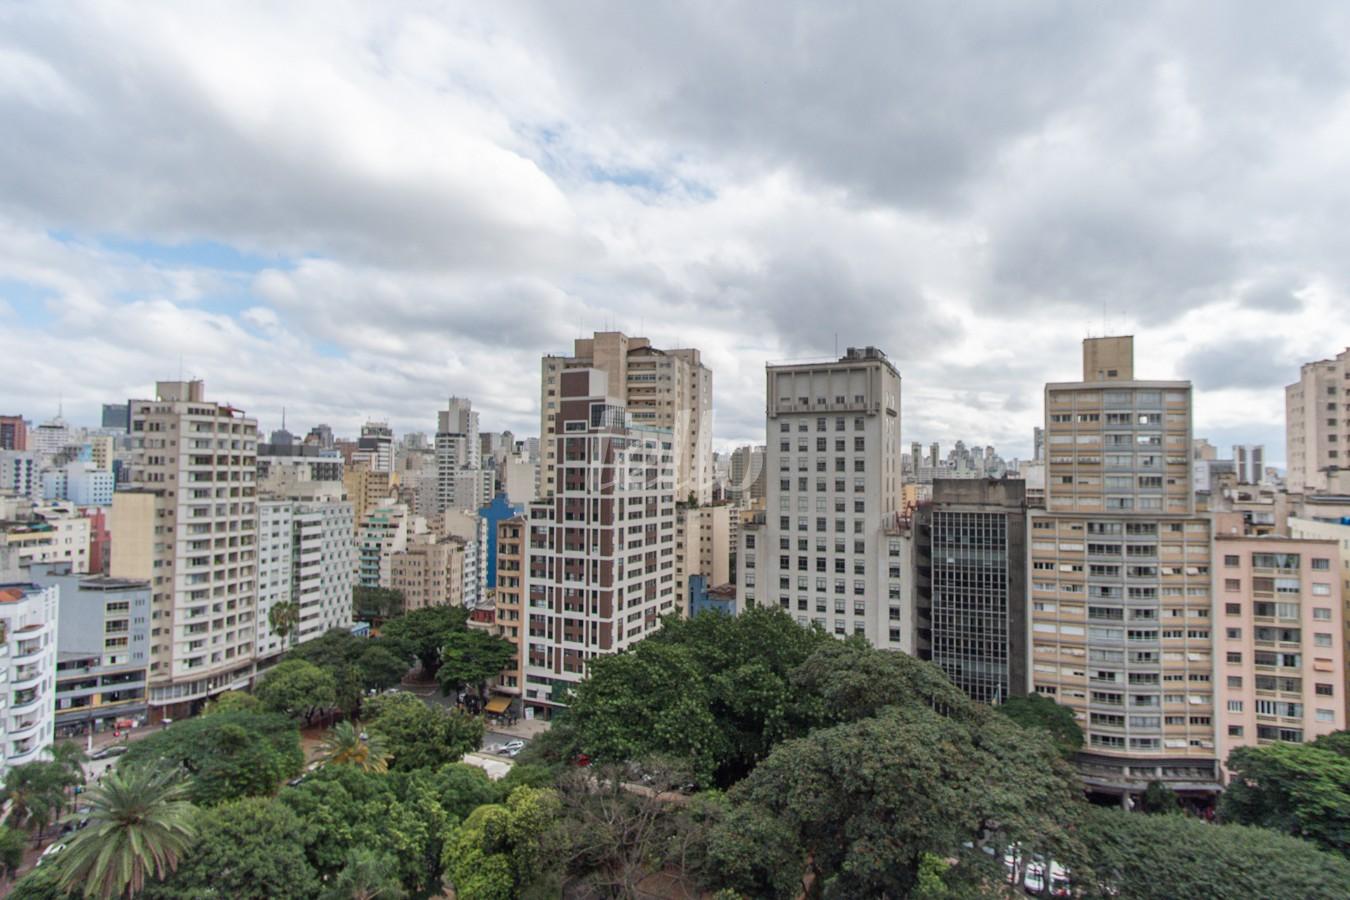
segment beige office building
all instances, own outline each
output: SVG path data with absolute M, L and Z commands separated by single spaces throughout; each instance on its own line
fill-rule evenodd
M 463 542 L 455 538 L 438 539 L 434 534 L 423 534 L 411 539 L 405 549 L 391 553 L 389 557 L 389 576 L 387 586 L 403 594 L 405 612 L 435 606 L 463 606 L 463 571 L 465 554 Z
M 631 337 L 619 332 L 597 332 L 590 338 L 576 339 L 573 356 L 544 356 L 542 362 L 539 497 L 551 497 L 556 489 L 555 422 L 560 406 L 560 374 L 567 370 L 593 368 L 607 372 L 610 399 L 626 407 L 634 425 L 670 430 L 676 450 L 676 496 L 685 501 L 692 494 L 699 503 L 710 503 L 713 489 L 712 428 L 712 371 L 702 364 L 699 350 L 689 348 L 658 350 L 646 337 Z
M 1078 764 L 1089 789 L 1110 794 L 1139 793 L 1154 779 L 1183 792 L 1208 793 L 1218 789 L 1214 717 L 1210 566 L 1211 530 L 1207 519 L 1196 514 L 1192 489 L 1192 387 L 1186 381 L 1148 381 L 1135 378 L 1132 337 L 1105 337 L 1084 341 L 1082 381 L 1045 385 L 1045 422 L 1047 457 L 1046 510 L 1031 516 L 1031 664 L 1033 689 L 1073 709 L 1086 736 Z
M 1334 358 L 1308 363 L 1302 366 L 1299 381 L 1286 387 L 1286 483 L 1291 493 L 1322 491 L 1350 491 L 1350 473 L 1346 472 L 1350 448 L 1350 347 Z
M 674 594 L 679 615 L 689 615 L 689 576 L 703 575 L 709 587 L 721 586 L 731 581 L 730 556 L 731 551 L 730 534 L 731 507 L 724 505 L 692 507 L 681 505 L 675 511 L 675 573 Z
M 206 400 L 203 381 L 157 383 L 155 399 L 130 400 L 131 453 L 126 480 L 132 491 L 115 493 L 110 520 L 112 543 L 110 576 L 152 582 L 149 709 L 152 720 L 189 715 L 201 701 L 220 691 L 247 687 L 254 670 L 257 588 L 256 532 L 258 520 L 255 493 L 257 423 L 235 408 Z

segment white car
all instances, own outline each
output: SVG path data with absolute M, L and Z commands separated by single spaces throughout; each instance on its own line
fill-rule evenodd
M 524 740 L 514 739 L 505 743 L 497 750 L 498 754 L 514 757 L 525 748 L 525 744 Z
M 1028 863 L 1025 876 L 1023 882 L 1023 886 L 1026 891 L 1033 894 L 1041 894 L 1045 888 L 1045 865 L 1041 862 L 1034 860 Z
M 67 845 L 63 842 L 59 841 L 52 844 L 45 849 L 37 861 L 36 865 L 40 865 L 51 857 L 59 853 Z

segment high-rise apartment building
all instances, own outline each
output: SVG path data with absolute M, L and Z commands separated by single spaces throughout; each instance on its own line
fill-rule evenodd
M 1189 381 L 1145 381 L 1134 376 L 1132 337 L 1104 337 L 1084 341 L 1082 381 L 1045 385 L 1045 422 L 1048 462 L 1045 512 L 1031 518 L 1032 675 L 1034 690 L 1073 709 L 1086 735 L 1079 767 L 1090 789 L 1117 794 L 1142 791 L 1150 780 L 1161 780 L 1181 791 L 1205 793 L 1217 790 L 1210 582 L 1211 531 L 1209 521 L 1195 513 L 1192 486 L 1192 390 Z
M 367 461 L 372 471 L 382 473 L 392 473 L 394 469 L 394 455 L 393 432 L 387 422 L 370 421 L 362 426 L 356 449 L 352 455 L 353 461 L 363 459 Z
M 516 646 L 516 654 L 498 678 L 498 692 L 520 697 L 525 677 L 522 662 L 524 655 L 520 649 L 526 644 L 522 638 L 523 628 L 526 554 L 525 549 L 527 519 L 521 514 L 498 521 L 496 525 L 497 535 L 495 591 L 495 621 L 502 631 L 502 636 Z
M 1265 458 L 1263 445 L 1234 445 L 1232 449 L 1233 459 L 1238 484 L 1254 485 L 1261 484 L 1264 480 Z
M 27 424 L 23 417 L 18 415 L 0 415 L 0 450 L 19 451 L 24 451 L 28 449 L 27 440 Z
M 733 450 L 730 459 L 727 495 L 730 501 L 739 505 L 753 505 L 754 501 L 764 500 L 767 475 L 765 468 L 766 449 L 764 445 L 756 446 L 746 445 Z
M 556 461 L 556 487 L 550 498 L 529 504 L 526 542 L 527 627 L 520 636 L 525 679 L 524 704 L 547 718 L 556 707 L 566 704 L 569 692 L 584 676 L 590 659 L 624 650 L 660 627 L 660 617 L 674 611 L 675 460 L 673 435 L 666 429 L 631 420 L 619 399 L 609 394 L 608 383 L 616 380 L 615 372 L 586 367 L 558 372 L 554 385 L 553 418 L 545 432 L 553 436 L 546 453 Z
M 1025 695 L 1028 689 L 1027 632 L 1027 510 L 1024 481 L 1008 479 L 938 479 L 932 483 L 932 501 L 919 505 L 914 514 L 914 550 L 916 566 L 916 655 L 936 663 L 958 687 L 976 700 L 997 705 L 1011 696 Z
M 59 588 L 54 585 L 45 586 L 26 581 L 0 583 L 0 672 L 3 676 L 3 707 L 0 711 L 0 777 L 12 767 L 39 760 L 54 740 Z
M 1215 689 L 1220 762 L 1238 747 L 1283 741 L 1302 742 L 1346 728 L 1346 673 L 1345 620 L 1338 543 L 1333 540 L 1244 536 L 1236 514 L 1217 516 L 1214 587 L 1217 596 L 1215 629 L 1222 628 L 1222 637 L 1216 639 Z M 1225 520 L 1235 524 L 1224 529 Z
M 389 558 L 389 577 L 387 586 L 403 594 L 405 612 L 433 606 L 463 606 L 463 569 L 465 557 L 463 540 L 455 538 L 438 539 L 435 534 L 424 534 L 410 541 L 404 550 L 392 553 Z
M 42 496 L 41 484 L 42 462 L 38 453 L 30 450 L 0 450 L 0 493 L 33 500 Z
M 720 587 L 729 583 L 732 575 L 730 567 L 730 522 L 731 508 L 725 505 L 703 506 L 691 506 L 679 504 L 675 514 L 675 578 L 674 583 L 676 607 L 684 616 L 690 608 L 690 577 L 700 574 L 708 587 Z
M 555 422 L 560 405 L 560 376 L 567 370 L 594 368 L 609 374 L 609 396 L 627 409 L 634 423 L 671 430 L 675 450 L 676 492 L 682 500 L 692 495 L 700 504 L 712 501 L 712 373 L 701 361 L 699 350 L 686 348 L 664 351 L 654 348 L 646 337 L 631 337 L 619 332 L 597 332 L 590 338 L 575 340 L 573 356 L 546 356 L 542 359 L 540 497 L 550 497 L 556 489 Z
M 1285 387 L 1287 486 L 1292 493 L 1342 490 L 1345 484 L 1343 471 L 1350 456 L 1350 347 L 1335 357 L 1305 364 L 1301 368 L 1299 381 Z
M 900 429 L 900 375 L 880 349 L 851 348 L 837 360 L 767 366 L 767 411 L 766 496 L 763 517 L 741 525 L 737 553 L 739 602 L 742 606 L 777 605 L 805 624 L 817 623 L 836 636 L 863 634 L 878 648 L 911 650 L 912 634 L 901 624 L 912 612 L 907 603 L 910 541 L 898 529 L 902 492 Z
M 206 400 L 202 381 L 157 382 L 155 398 L 131 400 L 131 449 L 126 482 L 131 490 L 116 492 L 110 518 L 112 538 L 110 576 L 152 582 L 149 704 L 151 719 L 186 716 L 215 692 L 246 687 L 254 674 L 257 624 L 257 506 L 255 494 L 257 424 L 234 407 Z
M 43 564 L 69 563 L 74 572 L 83 574 L 99 570 L 91 567 L 90 554 L 93 531 L 93 521 L 70 503 L 56 503 L 29 509 L 21 520 L 0 521 L 0 543 L 14 549 L 19 567 Z
M 448 401 L 447 409 L 438 412 L 437 421 L 437 444 L 441 435 L 452 435 L 462 438 L 456 461 L 459 468 L 478 468 L 482 460 L 482 454 L 479 430 L 479 414 L 473 410 L 470 399 L 451 396 Z

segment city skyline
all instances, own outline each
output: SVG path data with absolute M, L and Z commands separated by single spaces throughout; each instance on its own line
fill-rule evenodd
M 905 377 L 904 440 L 963 439 L 1027 457 L 1042 383 L 1072 376 L 1073 349 L 1085 334 L 1135 334 L 1143 370 L 1195 382 L 1195 430 L 1221 447 L 1255 442 L 1283 466 L 1282 390 L 1303 363 L 1340 353 L 1350 326 L 1335 219 L 1349 161 L 1336 151 L 1349 98 L 1343 9 L 1328 4 L 1288 18 L 1262 8 L 1176 8 L 898 10 L 884 20 L 803 9 L 768 17 L 758 7 L 624 11 L 462 7 L 452 16 L 354 6 L 125 9 L 12 5 L 0 13 L 0 106 L 14 138 L 0 153 L 0 316 L 15 377 L 0 385 L 0 409 L 44 420 L 62 403 L 70 420 L 96 422 L 99 404 L 144 394 L 157 379 L 200 377 L 271 430 L 281 417 L 353 433 L 368 416 L 429 433 L 444 395 L 471 396 L 490 428 L 534 433 L 537 360 L 596 330 L 618 329 L 666 346 L 698 347 L 715 376 L 715 446 L 761 442 L 764 363 L 877 345 Z

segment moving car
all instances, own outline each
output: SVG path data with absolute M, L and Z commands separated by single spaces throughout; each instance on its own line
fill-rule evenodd
M 525 748 L 525 743 L 523 740 L 513 739 L 500 746 L 497 750 L 497 754 L 514 757 Z
M 96 750 L 90 754 L 88 758 L 92 760 L 100 760 L 121 755 L 127 752 L 128 748 L 126 745 L 118 744 L 114 744 Z

